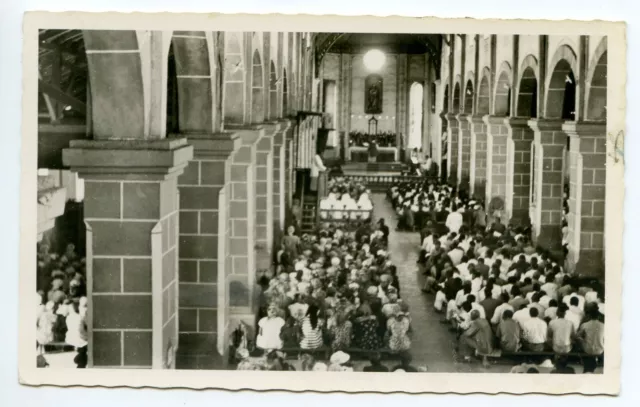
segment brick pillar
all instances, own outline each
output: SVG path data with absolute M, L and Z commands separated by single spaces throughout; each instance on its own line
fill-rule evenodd
M 257 164 L 256 195 L 256 221 L 257 231 L 256 236 L 257 258 L 257 270 L 264 270 L 269 269 L 271 265 L 271 257 L 273 246 L 273 220 L 275 210 L 273 206 L 274 186 L 273 169 L 274 165 L 273 142 L 275 135 L 280 131 L 281 123 L 265 123 L 263 126 L 265 130 L 263 136 L 257 141 Z
M 241 147 L 232 155 L 231 171 L 230 206 L 231 236 L 230 240 L 231 272 L 228 278 L 228 291 L 230 307 L 231 326 L 236 326 L 238 321 L 244 321 L 250 326 L 254 326 L 253 311 L 255 303 L 256 285 L 256 241 L 257 225 L 256 218 L 257 143 L 260 138 L 264 136 L 264 129 L 257 126 L 249 127 L 233 127 L 242 141 Z
M 460 179 L 458 162 L 459 158 L 459 124 L 455 114 L 447 114 L 446 117 L 448 125 L 449 143 L 449 160 L 448 183 L 451 185 L 458 185 Z
M 293 170 L 294 166 L 293 157 L 293 137 L 295 129 L 295 126 L 290 126 L 284 134 L 285 150 L 285 199 L 285 214 L 288 214 L 292 204 L 292 197 L 294 192 L 293 175 L 294 177 Z
M 157 141 L 81 140 L 71 141 L 70 148 L 63 150 L 63 163 L 85 179 L 85 195 L 84 214 L 87 227 L 87 276 L 89 367 L 138 367 L 159 369 L 176 367 L 165 356 L 178 348 L 178 278 L 177 263 L 178 199 L 177 178 L 193 155 L 193 149 L 185 139 L 162 139 Z
M 281 121 L 279 130 L 274 134 L 273 143 L 273 185 L 272 189 L 273 195 L 273 247 L 278 249 L 281 237 L 284 231 L 285 215 L 286 202 L 285 193 L 285 152 L 286 148 L 285 143 L 285 134 L 289 126 L 289 121 Z
M 604 277 L 604 233 L 606 182 L 606 122 L 579 122 L 565 124 L 562 129 L 571 137 L 570 148 L 570 189 L 568 223 L 569 227 L 569 252 L 567 264 L 569 269 L 583 275 L 598 277 Z
M 240 140 L 237 135 L 230 133 L 206 135 L 188 135 L 188 142 L 194 146 L 194 157 L 178 180 L 180 192 L 180 260 L 179 264 L 180 290 L 180 348 L 177 362 L 180 368 L 211 368 L 225 360 L 224 356 L 228 334 L 225 324 L 229 321 L 226 315 L 227 304 L 225 281 L 225 274 L 229 268 L 225 267 L 226 261 L 224 247 L 228 245 L 228 236 L 225 232 L 227 219 L 224 200 L 227 195 L 230 175 L 230 155 L 240 147 Z
M 563 184 L 564 152 L 566 145 L 567 136 L 562 130 L 563 120 L 535 119 L 528 122 L 534 133 L 534 168 L 532 186 L 531 218 L 533 229 L 533 236 L 537 244 L 549 250 L 561 252 L 562 231 L 561 231 Z
M 507 118 L 504 123 L 507 128 L 512 157 L 507 169 L 510 182 L 511 190 L 509 207 L 511 216 L 510 222 L 515 225 L 526 226 L 530 224 L 529 215 L 529 205 L 531 200 L 530 191 L 531 165 L 531 152 L 534 136 L 533 131 L 528 124 L 528 119 L 524 118 Z
M 506 213 L 507 183 L 507 140 L 508 136 L 506 127 L 504 123 L 504 117 L 487 115 L 483 119 L 487 127 L 487 174 L 486 203 L 487 211 L 489 216 L 500 216 L 505 224 L 508 220 Z M 489 211 L 492 201 L 502 201 L 502 209 Z M 492 209 L 500 208 L 496 203 Z
M 482 116 L 469 116 L 469 120 L 471 127 L 471 149 L 472 153 L 471 158 L 471 191 L 473 196 L 483 199 L 486 197 L 487 171 L 487 126 L 484 122 Z
M 460 175 L 459 180 L 460 189 L 463 189 L 467 191 L 471 190 L 470 180 L 471 168 L 471 126 L 469 120 L 469 115 L 465 114 L 459 114 L 457 117 L 459 125 L 459 136 L 458 171 Z

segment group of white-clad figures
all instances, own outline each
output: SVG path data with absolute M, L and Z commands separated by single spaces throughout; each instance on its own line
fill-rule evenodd
M 346 181 L 343 177 L 339 177 L 330 180 L 327 184 L 329 192 L 328 196 L 320 201 L 319 215 L 322 220 L 362 220 L 371 218 L 373 209 L 373 205 L 370 198 L 370 191 L 359 185 L 355 185 Z

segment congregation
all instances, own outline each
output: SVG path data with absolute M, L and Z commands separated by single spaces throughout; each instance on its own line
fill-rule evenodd
M 422 244 L 418 262 L 426 277 L 423 289 L 425 293 L 434 294 L 434 309 L 444 315 L 442 322 L 450 326 L 455 333 L 458 352 L 469 362 L 474 354 L 480 356 L 486 366 L 488 357 L 525 351 L 543 358 L 549 354 L 555 355 L 557 366 L 565 366 L 567 354 L 581 352 L 585 373 L 593 372 L 602 361 L 604 346 L 604 286 L 599 280 L 580 277 L 579 270 L 569 274 L 557 259 L 563 257 L 532 245 L 529 228 L 502 223 L 500 213 L 486 214 L 482 201 L 466 197 L 449 186 L 427 182 L 405 184 L 391 187 L 387 195 L 398 214 L 400 230 L 420 231 Z
M 38 367 L 44 367 L 49 366 L 44 352 L 49 348 L 60 348 L 71 347 L 76 353 L 74 362 L 78 368 L 85 368 L 87 364 L 87 325 L 85 317 L 87 312 L 86 259 L 77 254 L 73 243 L 67 244 L 63 253 L 51 253 L 49 244 L 43 242 L 38 245 L 37 266 L 37 282 L 38 286 L 37 297 L 36 336 L 38 352 Z
M 262 288 L 262 305 L 258 320 L 255 347 L 266 358 L 249 360 L 249 349 L 240 346 L 236 351 L 238 369 L 256 369 L 287 370 L 283 352 L 302 353 L 304 370 L 353 371 L 350 360 L 354 352 L 369 355 L 374 369 L 387 369 L 380 364 L 381 352 L 394 354 L 401 362 L 395 370 L 419 371 L 410 365 L 411 331 L 411 318 L 408 304 L 402 301 L 396 267 L 391 263 L 387 249 L 389 230 L 382 218 L 374 223 L 366 210 L 367 217 L 357 215 L 350 223 L 333 224 L 328 216 L 319 224 L 316 233 L 298 236 L 294 226 L 290 226 L 278 254 L 276 271 L 273 275 L 265 274 L 260 281 Z M 329 184 L 330 196 L 342 194 L 341 200 L 352 200 L 371 205 L 366 188 L 361 184 L 338 177 Z M 325 349 L 332 352 L 329 366 L 314 355 Z

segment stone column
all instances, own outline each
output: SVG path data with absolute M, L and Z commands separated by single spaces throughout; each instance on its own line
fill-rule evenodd
M 449 146 L 449 155 L 450 157 L 448 161 L 449 165 L 448 177 L 450 185 L 458 185 L 460 177 L 459 172 L 459 145 L 458 147 L 459 139 L 459 124 L 455 114 L 446 114 L 446 119 L 448 124 Z
M 230 179 L 230 155 L 240 147 L 240 140 L 237 135 L 230 133 L 215 134 L 189 135 L 188 140 L 194 148 L 194 157 L 178 180 L 180 192 L 180 260 L 179 264 L 180 292 L 180 348 L 177 362 L 180 368 L 212 368 L 226 351 L 228 335 L 224 324 L 228 322 L 226 315 L 228 301 L 226 297 L 226 275 L 228 271 L 224 249 L 227 244 L 228 236 L 225 232 L 228 219 L 221 197 L 225 198 Z
M 469 122 L 471 126 L 471 165 L 471 191 L 472 195 L 478 198 L 485 199 L 486 195 L 487 175 L 487 126 L 483 120 L 483 116 L 469 116 Z
M 230 307 L 231 326 L 236 326 L 238 322 L 243 321 L 250 327 L 254 327 L 253 314 L 255 304 L 256 286 L 256 240 L 257 226 L 256 217 L 257 143 L 260 138 L 264 136 L 264 128 L 255 126 L 233 126 L 233 131 L 237 133 L 242 141 L 241 147 L 233 154 L 231 165 L 230 211 L 231 231 L 230 245 L 231 265 L 231 273 L 228 277 L 228 291 Z
M 569 251 L 567 265 L 569 269 L 583 275 L 595 277 L 604 277 L 604 247 L 606 176 L 606 122 L 579 122 L 566 124 L 561 128 L 571 137 L 570 148 L 570 188 L 568 221 L 569 231 Z
M 510 222 L 517 226 L 528 226 L 530 223 L 529 215 L 531 171 L 531 147 L 533 142 L 534 136 L 533 132 L 529 126 L 527 118 L 506 118 L 505 123 L 512 148 L 513 159 L 507 169 L 512 193 L 510 195 L 510 205 L 506 205 L 511 209 L 511 217 Z
M 296 127 L 292 124 L 284 134 L 285 150 L 285 198 L 286 196 L 285 203 L 286 203 L 285 214 L 290 210 L 292 203 L 292 197 L 294 192 L 293 173 L 294 166 L 293 157 L 293 138 Z
M 273 195 L 273 240 L 274 248 L 278 248 L 281 236 L 284 231 L 286 201 L 285 190 L 285 134 L 290 125 L 288 121 L 281 121 L 279 130 L 274 134 L 273 143 L 273 185 L 272 189 Z
M 264 129 L 264 134 L 257 142 L 257 158 L 256 201 L 256 226 L 257 270 L 266 270 L 270 268 L 271 264 L 271 255 L 273 247 L 273 219 L 274 215 L 273 198 L 274 181 L 273 174 L 274 161 L 273 150 L 273 140 L 275 136 L 280 130 L 281 123 L 266 123 L 262 125 Z
M 458 171 L 460 175 L 459 180 L 460 189 L 471 191 L 470 181 L 471 167 L 471 128 L 468 114 L 459 114 L 457 118 L 459 125 L 459 136 Z
M 70 148 L 63 150 L 63 163 L 85 180 L 84 216 L 87 227 L 87 278 L 89 367 L 106 367 L 175 368 L 173 362 L 167 358 L 178 346 L 178 199 L 177 178 L 193 155 L 193 149 L 185 139 L 161 139 L 153 141 L 91 140 L 75 140 L 70 142 Z
M 504 122 L 505 118 L 501 116 L 494 116 L 486 115 L 483 119 L 487 127 L 487 175 L 486 198 L 486 208 L 489 216 L 500 216 L 503 223 L 507 223 L 506 210 L 507 182 L 507 143 L 508 133 Z
M 535 119 L 527 122 L 534 132 L 534 168 L 532 185 L 533 197 L 531 204 L 531 217 L 533 229 L 533 237 L 537 244 L 551 251 L 560 253 L 562 244 L 562 233 L 561 229 L 563 188 L 564 151 L 566 147 L 567 136 L 562 130 L 563 121 L 558 119 Z

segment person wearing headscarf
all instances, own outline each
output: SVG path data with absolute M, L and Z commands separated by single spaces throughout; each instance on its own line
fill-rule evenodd
M 353 367 L 349 363 L 350 359 L 350 355 L 342 351 L 337 351 L 331 355 L 330 360 L 330 364 L 327 370 L 331 372 L 353 372 Z
M 389 333 L 389 349 L 396 352 L 408 351 L 411 347 L 411 340 L 408 335 L 410 327 L 410 321 L 405 312 L 398 309 L 393 316 L 388 319 L 387 325 L 387 329 Z

